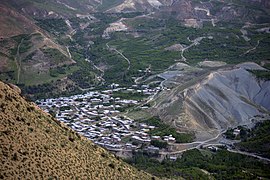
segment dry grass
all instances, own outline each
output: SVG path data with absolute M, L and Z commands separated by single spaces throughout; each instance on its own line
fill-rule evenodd
M 0 179 L 16 179 L 20 178 L 29 179 L 151 179 L 152 177 L 148 174 L 138 170 L 130 166 L 118 159 L 113 155 L 84 138 L 80 136 L 39 109 L 35 104 L 27 102 L 18 94 L 15 88 L 0 82 L 0 164 Z
M 31 21 L 25 17 L 7 6 L 0 4 L 0 13 L 1 11 L 0 18 L 0 24 L 1 22 L 0 31 L 0 38 L 4 38 L 14 36 L 21 34 L 32 32 L 35 30 L 35 27 Z

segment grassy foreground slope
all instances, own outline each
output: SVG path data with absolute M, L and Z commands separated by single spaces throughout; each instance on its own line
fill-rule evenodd
M 27 102 L 19 94 L 19 89 L 10 85 L 0 82 L 0 164 L 0 179 L 20 178 L 33 179 L 97 179 L 150 179 L 151 176 L 130 166 L 118 159 L 113 155 L 72 131 L 54 119 L 49 115 L 40 110 L 35 104 Z

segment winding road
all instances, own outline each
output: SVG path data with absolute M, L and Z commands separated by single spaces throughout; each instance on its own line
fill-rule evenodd
M 23 42 L 25 38 L 21 39 L 21 40 L 17 48 L 17 51 L 15 59 L 17 67 L 17 84 L 19 84 L 20 80 L 21 66 L 21 62 L 20 51 L 20 47 Z
M 104 82 L 106 80 L 103 78 L 104 74 L 104 70 L 103 70 L 94 64 L 94 62 L 90 60 L 87 58 L 86 57 L 85 61 L 89 62 L 94 68 L 101 72 L 101 75 L 96 77 L 99 79 L 99 80 Z
M 106 43 L 107 48 L 110 50 L 114 51 L 124 58 L 127 62 L 128 63 L 128 67 L 127 67 L 126 71 L 129 71 L 131 65 L 130 61 L 127 57 L 122 54 L 124 53 L 122 53 L 116 49 L 111 47 L 110 47 L 108 43 Z
M 69 58 L 73 59 L 72 58 L 72 56 L 69 50 L 69 47 L 67 45 L 66 47 Z
M 192 147 L 184 148 L 183 150 L 168 152 L 160 152 L 160 154 L 165 155 L 170 155 L 179 154 L 189 150 L 196 149 L 197 149 L 201 146 L 205 145 L 210 142 L 216 140 L 221 137 L 221 135 L 227 131 L 228 130 L 224 130 L 222 131 L 217 135 L 213 138 L 203 141 L 197 141 L 190 143 L 173 144 L 173 145 L 180 146 L 190 146 Z
M 205 38 L 207 37 L 199 37 L 193 40 L 190 40 L 189 37 L 187 39 L 191 42 L 193 43 L 191 44 L 190 45 L 186 47 L 181 50 L 181 57 L 182 59 L 181 60 L 185 62 L 186 62 L 187 59 L 184 57 L 184 52 L 193 46 L 195 46 L 199 44 L 199 42 Z
M 148 68 L 145 69 L 145 74 L 142 76 L 138 77 L 134 80 L 135 84 L 139 84 L 139 82 L 137 82 L 144 78 L 147 74 L 147 72 L 151 70 L 151 65 L 149 65 Z
M 251 52 L 252 51 L 256 50 L 260 43 L 260 40 L 258 40 L 256 46 L 248 50 L 244 53 L 241 55 L 245 55 Z
M 203 8 L 197 7 L 193 8 L 197 11 L 205 11 L 207 14 L 207 16 L 211 16 L 210 11 L 211 10 Z

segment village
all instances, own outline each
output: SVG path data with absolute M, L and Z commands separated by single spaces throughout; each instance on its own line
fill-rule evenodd
M 98 91 L 91 91 L 84 94 L 76 95 L 72 96 L 38 100 L 35 102 L 45 111 L 54 115 L 57 119 L 73 129 L 74 130 L 97 144 L 109 150 L 114 152 L 129 151 L 141 149 L 146 151 L 158 153 L 161 149 L 150 144 L 152 140 L 175 143 L 175 138 L 170 135 L 162 137 L 158 136 L 151 136 L 148 132 L 156 128 L 155 126 L 151 126 L 144 123 L 137 122 L 121 114 L 122 110 L 127 108 L 136 106 L 143 109 L 147 109 L 148 105 L 144 105 L 147 98 L 143 98 L 142 100 L 131 100 L 113 96 L 114 93 L 138 94 L 149 98 L 162 90 L 158 87 L 150 88 L 146 85 L 134 86 L 133 84 L 132 88 L 122 88 L 117 84 L 111 84 L 108 90 Z

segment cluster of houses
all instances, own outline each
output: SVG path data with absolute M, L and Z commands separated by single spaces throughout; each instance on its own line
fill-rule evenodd
M 36 103 L 47 112 L 54 113 L 56 118 L 95 143 L 113 151 L 130 150 L 134 150 L 140 148 L 144 144 L 150 144 L 142 147 L 147 148 L 150 150 L 160 150 L 156 147 L 150 146 L 151 140 L 157 140 L 174 141 L 175 139 L 171 136 L 162 137 L 158 136 L 151 136 L 147 133 L 155 128 L 155 126 L 150 126 L 144 123 L 139 123 L 127 117 L 121 116 L 119 109 L 129 106 L 140 105 L 140 101 L 119 98 L 113 96 L 113 92 L 136 93 L 141 93 L 145 95 L 152 95 L 158 91 L 158 88 L 151 89 L 147 86 L 144 85 L 140 87 L 134 86 L 131 88 L 120 88 L 118 84 L 112 84 L 108 90 L 98 91 L 91 91 L 84 94 L 74 95 L 75 96 L 38 100 Z

